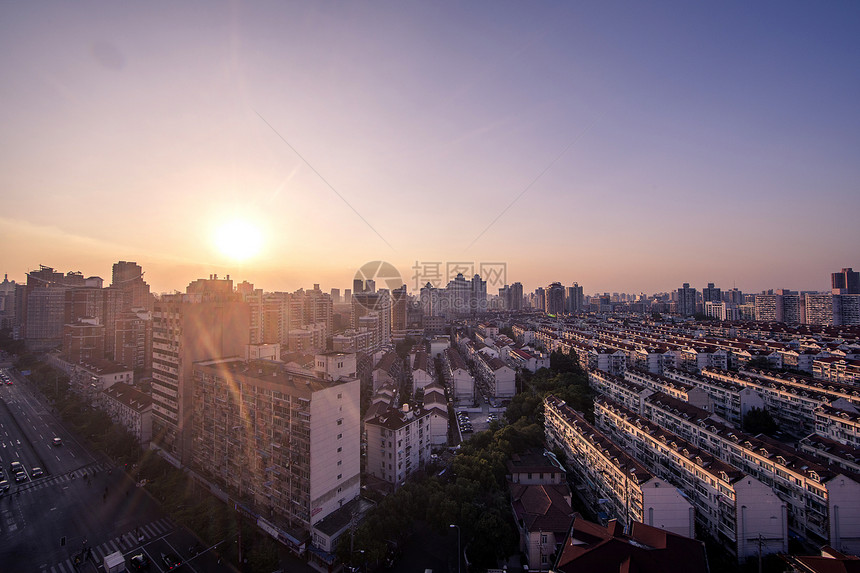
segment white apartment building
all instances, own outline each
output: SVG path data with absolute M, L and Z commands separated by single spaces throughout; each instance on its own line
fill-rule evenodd
M 815 411 L 823 405 L 829 404 L 835 397 L 813 387 L 789 384 L 784 381 L 762 378 L 742 372 L 738 373 L 713 370 L 704 370 L 702 376 L 712 379 L 733 382 L 751 389 L 758 393 L 765 403 L 765 407 L 772 417 L 783 426 L 794 433 L 811 433 L 815 431 Z
M 843 399 L 839 399 L 828 405 L 823 405 L 815 411 L 815 430 L 816 434 L 835 441 L 841 444 L 855 448 L 860 448 L 860 410 L 852 404 Z
M 113 422 L 122 426 L 132 435 L 140 446 L 147 448 L 152 436 L 152 400 L 148 395 L 125 383 L 120 382 L 110 386 L 102 392 L 99 407 L 109 415 Z
M 497 399 L 508 399 L 514 396 L 516 392 L 516 385 L 515 381 L 516 375 L 515 371 L 504 363 L 501 359 L 489 357 L 481 352 L 475 352 L 475 365 L 479 376 L 487 387 L 490 394 Z
M 356 377 L 357 367 L 356 353 L 348 353 L 332 351 L 316 355 L 314 370 L 318 375 L 323 376 L 331 380 L 336 380 L 340 378 Z
M 696 519 L 712 536 L 733 552 L 740 562 L 757 555 L 760 547 L 763 553 L 785 553 L 788 547 L 788 525 L 787 506 L 770 487 L 633 412 L 605 398 L 595 400 L 595 419 L 598 427 L 626 451 L 634 452 L 639 461 L 676 487 L 680 488 L 696 509 Z
M 787 503 L 789 514 L 789 526 L 796 531 L 843 550 L 855 552 L 860 544 L 860 484 L 852 473 L 836 471 L 783 444 L 765 437 L 753 437 L 726 426 L 705 411 L 663 394 L 658 393 L 647 397 L 642 415 L 652 422 L 768 485 Z
M 333 336 L 332 341 L 332 349 L 336 351 L 350 353 L 372 353 L 378 346 L 375 331 L 369 330 L 362 331 L 348 330 L 344 333 Z
M 738 426 L 742 423 L 743 416 L 753 408 L 765 409 L 766 405 L 762 397 L 754 388 L 746 387 L 740 384 L 720 379 L 714 379 L 673 369 L 665 369 L 664 377 L 671 380 L 692 384 L 706 392 L 709 398 L 713 413 Z
M 434 382 L 425 386 L 424 400 L 423 405 L 424 409 L 430 413 L 430 435 L 431 445 L 435 448 L 441 448 L 448 444 L 449 417 L 448 412 L 448 406 L 444 388 L 438 382 Z
M 614 376 L 606 372 L 598 370 L 588 370 L 587 374 L 590 386 L 596 393 L 610 397 L 617 402 L 634 411 L 640 412 L 642 408 L 642 400 L 654 391 L 649 389 L 643 385 L 636 382 L 632 382 L 620 376 Z
M 545 433 L 548 447 L 558 447 L 566 454 L 569 466 L 585 489 L 581 493 L 593 507 L 599 507 L 604 519 L 615 518 L 628 527 L 634 520 L 690 538 L 695 538 L 695 522 L 693 506 L 672 484 L 657 476 L 589 424 L 581 415 L 553 395 L 545 399 Z
M 401 409 L 390 409 L 365 421 L 365 427 L 367 439 L 367 473 L 393 485 L 395 489 L 403 485 L 408 476 L 424 467 L 430 458 L 432 445 L 430 412 L 420 409 L 414 411 L 406 403 Z
M 457 350 L 453 348 L 448 348 L 442 353 L 443 371 L 443 375 L 449 387 L 455 405 L 470 405 L 474 403 L 475 399 L 475 382 L 465 362 Z
M 196 468 L 220 481 L 229 491 L 250 502 L 258 513 L 271 516 L 273 522 L 295 533 L 296 540 L 308 535 L 312 526 L 360 494 L 360 450 L 359 379 L 345 378 L 335 381 L 287 370 L 281 365 L 267 361 L 248 362 L 233 358 L 197 362 L 194 367 L 193 461 Z
M 623 376 L 625 380 L 638 383 L 654 391 L 663 393 L 706 410 L 712 409 L 710 396 L 705 390 L 694 385 L 677 380 L 674 380 L 637 369 L 627 369 Z
M 413 354 L 411 374 L 412 382 L 412 389 L 413 393 L 419 389 L 423 389 L 428 385 L 434 382 L 435 378 L 434 371 L 432 367 L 427 353 L 422 351 Z

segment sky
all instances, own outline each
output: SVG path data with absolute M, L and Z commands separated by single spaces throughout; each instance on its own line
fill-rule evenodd
M 412 289 L 432 266 L 504 264 L 506 282 L 521 281 L 527 291 L 554 281 L 581 284 L 586 292 L 658 292 L 713 282 L 721 288 L 828 290 L 830 273 L 860 264 L 860 4 L 853 2 L 508 2 L 495 0 L 467 2 L 5 2 L 0 9 L 0 272 L 19 282 L 41 264 L 110 279 L 111 265 L 120 259 L 138 262 L 154 292 L 171 292 L 213 272 L 269 290 L 349 288 L 357 269 L 369 261 L 390 261 Z M 231 236 L 223 227 L 246 229 Z

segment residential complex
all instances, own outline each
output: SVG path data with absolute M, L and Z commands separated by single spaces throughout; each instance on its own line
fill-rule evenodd
M 313 525 L 356 497 L 360 487 L 360 451 L 359 380 L 354 378 L 329 379 L 288 370 L 282 365 L 268 361 L 246 361 L 234 358 L 198 361 L 193 367 L 193 467 L 214 478 L 253 506 L 271 510 L 274 521 L 283 520 L 298 542 L 302 541 Z

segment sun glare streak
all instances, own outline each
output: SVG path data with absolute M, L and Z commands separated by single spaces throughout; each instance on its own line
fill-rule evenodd
M 263 244 L 263 235 L 258 227 L 244 220 L 232 220 L 221 225 L 215 232 L 214 240 L 216 248 L 225 256 L 236 261 L 243 261 L 253 257 L 259 253 Z

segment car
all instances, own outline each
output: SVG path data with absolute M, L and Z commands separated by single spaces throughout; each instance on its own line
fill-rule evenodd
M 11 485 L 7 480 L 4 480 L 0 481 L 0 493 L 4 493 L 8 491 L 10 489 Z
M 23 467 L 21 463 L 17 461 L 13 461 L 10 465 L 10 469 L 12 473 L 17 473 L 23 471 Z
M 34 477 L 39 477 L 44 475 L 44 471 L 39 467 L 33 467 L 31 473 L 31 477 L 36 478 Z
M 55 446 L 60 446 L 62 445 L 62 441 L 61 438 L 57 437 L 54 437 L 52 443 Z
M 16 483 L 20 483 L 28 480 L 28 476 L 23 471 L 15 474 L 15 481 Z
M 149 569 L 150 562 L 147 556 L 143 553 L 139 553 L 131 557 L 129 561 L 130 566 L 130 570 L 137 571 L 141 571 Z
M 167 570 L 171 570 L 175 569 L 181 565 L 181 561 L 179 559 L 175 554 L 169 553 L 162 553 L 161 558 L 162 562 L 167 569 Z

